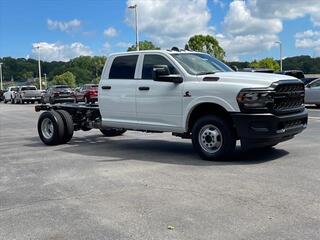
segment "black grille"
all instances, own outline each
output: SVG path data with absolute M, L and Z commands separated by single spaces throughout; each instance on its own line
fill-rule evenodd
M 294 81 L 290 81 L 287 83 L 286 84 L 285 81 L 279 83 L 279 84 L 275 86 L 274 101 L 274 102 L 271 107 L 271 110 L 277 114 L 283 114 L 291 112 L 298 112 L 303 110 L 304 96 L 305 92 L 304 88 L 304 84 L 299 82 Z

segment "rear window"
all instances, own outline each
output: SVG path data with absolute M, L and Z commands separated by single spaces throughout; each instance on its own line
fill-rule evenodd
M 37 90 L 36 87 L 32 86 L 28 87 L 23 87 L 22 86 L 21 91 L 32 90 Z
M 138 55 L 129 55 L 127 56 L 122 56 L 116 57 L 113 61 L 110 71 L 109 75 L 109 79 L 134 79 L 135 70 L 138 57 Z
M 14 87 L 16 88 L 11 88 L 11 91 L 18 91 L 18 87 Z

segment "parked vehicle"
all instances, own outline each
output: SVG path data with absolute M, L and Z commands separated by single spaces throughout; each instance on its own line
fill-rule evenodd
M 122 135 L 127 129 L 151 132 L 172 132 L 173 135 L 191 139 L 195 149 L 203 159 L 212 160 L 222 159 L 234 151 L 237 139 L 240 139 L 243 148 L 271 147 L 282 141 L 289 140 L 306 128 L 308 116 L 303 104 L 304 96 L 304 86 L 301 81 L 293 77 L 275 74 L 235 72 L 223 63 L 209 55 L 202 53 L 185 51 L 161 50 L 142 51 L 113 54 L 108 57 L 99 85 L 99 104 L 75 104 L 41 105 L 36 106 L 35 111 L 45 110 L 38 119 L 38 132 L 41 139 L 47 146 L 69 142 L 75 130 L 88 130 L 96 127 L 107 137 Z
M 48 103 L 52 104 L 66 102 L 74 102 L 74 94 L 70 87 L 66 85 L 54 85 L 50 87 L 46 90 L 46 91 L 42 96 L 42 103 Z
M 286 70 L 281 72 L 277 72 L 278 74 L 289 75 L 287 76 L 292 76 L 301 80 L 305 85 L 311 82 L 317 78 L 306 78 L 303 71 L 299 70 Z
M 27 103 L 33 103 L 37 101 L 39 103 L 40 103 L 41 97 L 41 91 L 39 90 L 37 90 L 36 86 L 20 86 L 16 92 L 15 96 L 14 97 L 14 103 L 18 104 L 19 102 L 20 104 Z
M 0 102 L 3 101 L 4 101 L 4 98 L 5 100 L 4 93 L 8 90 L 0 90 Z
M 308 104 L 315 104 L 319 109 L 320 107 L 320 78 L 319 78 L 306 85 L 305 92 L 305 103 Z
M 266 73 L 274 73 L 274 70 L 266 68 L 245 68 L 241 71 L 247 72 L 251 72 Z
M 14 101 L 15 95 L 19 88 L 18 86 L 13 86 L 9 87 L 7 91 L 4 94 L 4 103 L 5 103 L 9 102 L 14 103 Z
M 77 88 L 74 93 L 75 101 L 76 102 L 94 103 L 95 102 L 98 100 L 98 85 L 96 84 L 86 84 L 80 88 Z

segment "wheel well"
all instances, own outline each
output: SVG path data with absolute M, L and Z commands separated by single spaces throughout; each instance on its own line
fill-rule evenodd
M 233 121 L 230 115 L 226 109 L 221 106 L 217 104 L 211 103 L 201 103 L 194 108 L 191 113 L 188 120 L 188 127 L 187 131 L 190 132 L 192 131 L 192 128 L 197 119 L 206 115 L 210 114 L 224 118 L 225 120 L 229 122 L 230 126 L 233 126 Z

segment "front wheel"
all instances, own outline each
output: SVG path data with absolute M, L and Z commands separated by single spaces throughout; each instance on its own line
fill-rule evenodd
M 222 118 L 213 115 L 209 115 L 203 117 L 196 121 L 192 129 L 192 142 L 195 149 L 202 159 L 211 161 L 216 160 L 223 160 L 223 158 L 229 155 L 234 151 L 236 143 L 236 139 L 235 134 L 231 126 L 227 121 Z
M 100 130 L 103 135 L 108 137 L 119 136 L 126 132 L 127 131 L 123 129 L 119 129 L 112 128 L 108 129 L 100 129 Z

